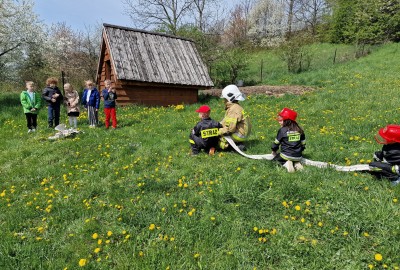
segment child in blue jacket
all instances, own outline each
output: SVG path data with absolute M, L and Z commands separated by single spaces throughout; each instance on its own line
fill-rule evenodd
M 86 89 L 85 87 L 82 99 L 82 104 L 87 110 L 88 114 L 89 126 L 90 128 L 94 128 L 97 126 L 98 122 L 98 111 L 100 103 L 100 95 L 98 91 L 94 86 L 94 83 L 90 80 L 86 80 L 85 83 Z

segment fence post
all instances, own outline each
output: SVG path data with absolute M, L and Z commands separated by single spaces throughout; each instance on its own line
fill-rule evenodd
M 335 64 L 337 51 L 337 47 L 335 50 L 333 61 L 333 64 Z

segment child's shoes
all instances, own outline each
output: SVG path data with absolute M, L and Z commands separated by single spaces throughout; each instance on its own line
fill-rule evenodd
M 295 162 L 294 165 L 295 170 L 300 171 L 304 169 L 303 165 L 299 162 Z
M 394 186 L 398 185 L 399 183 L 400 185 L 400 176 L 399 178 L 393 181 L 391 181 L 391 185 Z
M 211 156 L 215 154 L 215 149 L 216 151 L 215 147 L 211 147 L 209 151 L 209 155 L 211 155 Z
M 291 173 L 295 172 L 295 170 L 293 166 L 293 162 L 289 160 L 287 161 L 286 161 L 284 165 L 282 166 L 286 168 L 289 173 Z

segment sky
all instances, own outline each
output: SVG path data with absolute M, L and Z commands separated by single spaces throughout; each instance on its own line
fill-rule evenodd
M 105 23 L 129 27 L 134 27 L 129 16 L 124 14 L 124 5 L 121 0 L 34 0 L 34 11 L 45 24 L 51 26 L 53 23 L 64 22 L 74 30 L 77 31 L 84 31 L 89 26 L 93 27 Z M 228 6 L 233 6 L 241 0 L 221 0 L 222 2 L 226 2 Z
M 34 11 L 45 24 L 50 26 L 51 24 L 59 22 L 64 22 L 74 30 L 77 31 L 84 31 L 89 26 L 93 27 L 97 25 L 105 23 L 122 26 L 133 27 L 130 17 L 124 14 L 124 6 L 122 1 L 116 0 L 34 0 Z

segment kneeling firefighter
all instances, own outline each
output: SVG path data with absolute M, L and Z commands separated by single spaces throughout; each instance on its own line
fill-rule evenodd
M 237 102 L 245 100 L 245 96 L 240 91 L 236 85 L 227 85 L 222 91 L 221 98 L 225 98 L 225 108 L 226 112 L 224 118 L 220 123 L 222 124 L 222 128 L 219 129 L 218 134 L 220 137 L 219 147 L 224 150 L 228 148 L 229 144 L 223 136 L 223 135 L 227 135 L 231 136 L 241 150 L 245 151 L 246 149 L 243 143 L 247 140 L 250 134 L 251 130 L 251 125 L 250 118 L 244 110 Z
M 382 150 L 374 153 L 374 161 L 369 164 L 370 169 L 370 173 L 374 175 L 379 178 L 386 178 L 390 180 L 393 186 L 394 185 L 400 184 L 400 125 L 389 124 L 385 127 L 380 129 L 376 135 L 375 138 L 378 143 L 383 145 Z

